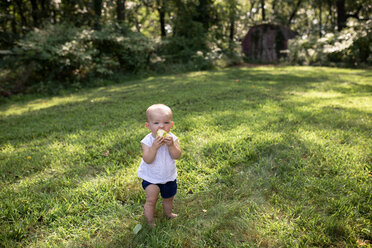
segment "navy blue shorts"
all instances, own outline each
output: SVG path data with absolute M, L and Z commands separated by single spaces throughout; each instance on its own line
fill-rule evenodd
M 170 198 L 177 194 L 177 180 L 175 180 L 173 181 L 168 182 L 165 184 L 154 184 L 157 185 L 160 189 L 160 191 L 162 198 Z M 145 180 L 143 180 L 142 185 L 142 186 L 145 190 L 147 186 L 153 184 Z

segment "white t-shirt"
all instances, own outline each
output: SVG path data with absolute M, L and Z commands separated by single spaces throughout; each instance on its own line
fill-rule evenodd
M 138 171 L 137 176 L 151 183 L 156 184 L 164 184 L 170 181 L 174 181 L 177 176 L 176 163 L 169 153 L 168 146 L 165 144 L 158 149 L 156 156 L 154 160 L 151 164 L 147 164 L 142 158 Z M 155 139 L 150 132 L 141 142 L 142 143 L 149 147 L 151 147 Z M 173 133 L 169 133 L 175 142 L 177 138 Z

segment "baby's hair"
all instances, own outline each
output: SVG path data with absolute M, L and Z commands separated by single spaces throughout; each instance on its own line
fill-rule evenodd
M 172 110 L 167 106 L 163 104 L 153 104 L 155 105 L 151 105 L 146 111 L 146 118 L 148 122 L 150 119 L 151 113 L 155 111 L 161 111 L 165 114 L 169 114 L 172 120 Z

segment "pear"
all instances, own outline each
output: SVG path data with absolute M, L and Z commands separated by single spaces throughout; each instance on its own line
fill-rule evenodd
M 157 132 L 157 136 L 161 136 L 165 138 L 169 136 L 169 135 L 165 130 L 161 129 L 160 128 Z

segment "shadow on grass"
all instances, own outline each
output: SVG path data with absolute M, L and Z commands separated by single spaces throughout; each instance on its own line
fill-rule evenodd
M 179 209 L 190 223 L 185 234 L 173 233 L 175 238 L 168 242 L 176 247 L 188 242 L 188 235 L 196 234 L 200 245 L 231 245 L 228 240 L 239 243 L 240 239 L 257 244 L 270 244 L 275 238 L 254 227 L 256 221 L 263 228 L 271 229 L 260 218 L 270 223 L 270 219 L 265 215 L 271 212 L 298 227 L 316 233 L 320 240 L 300 240 L 305 244 L 323 246 L 346 240 L 350 236 L 352 241 L 363 231 L 353 228 L 364 225 L 352 218 L 365 218 L 368 207 L 361 206 L 356 201 L 367 204 L 367 187 L 360 174 L 351 180 L 342 176 L 354 161 L 342 162 L 346 158 L 335 149 L 342 147 L 342 143 L 337 144 L 331 152 L 323 145 L 317 145 L 298 137 L 297 128 L 302 127 L 311 131 L 332 131 L 338 129 L 346 132 L 342 142 L 348 143 L 348 137 L 357 134 L 364 135 L 372 130 L 365 122 L 359 122 L 358 117 L 367 114 L 352 108 L 325 107 L 314 112 L 301 110 L 300 103 L 292 101 L 288 91 L 309 91 L 328 80 L 332 81 L 332 75 L 315 76 L 313 71 L 290 75 L 284 70 L 279 75 L 272 71 L 252 69 L 246 70 L 230 70 L 150 78 L 144 81 L 93 90 L 74 103 L 58 103 L 54 106 L 28 111 L 25 103 L 23 113 L 6 116 L 0 120 L 1 146 L 12 146 L 16 151 L 2 155 L 3 162 L 1 167 L 2 183 L 8 187 L 6 208 L 13 212 L 1 220 L 10 222 L 14 229 L 13 220 L 29 216 L 29 223 L 16 239 L 21 242 L 31 233 L 32 229 L 52 225 L 61 216 L 79 214 L 81 204 L 71 212 L 62 210 L 54 215 L 39 215 L 40 211 L 34 203 L 47 198 L 50 203 L 43 211 L 49 210 L 58 204 L 52 198 L 66 199 L 73 198 L 71 190 L 81 188 L 83 184 L 103 175 L 115 175 L 127 167 L 133 166 L 140 154 L 139 142 L 147 131 L 143 127 L 145 110 L 151 104 L 161 102 L 171 106 L 174 111 L 177 132 L 190 141 L 184 145 L 189 146 L 200 125 L 196 119 L 199 115 L 208 117 L 204 124 L 218 132 L 232 131 L 241 125 L 255 125 L 251 132 L 240 139 L 232 137 L 232 143 L 210 142 L 202 146 L 199 156 L 210 170 L 200 169 L 205 182 L 191 181 L 182 184 L 188 190 L 180 193 Z M 82 152 L 68 155 L 60 161 L 61 169 L 59 173 L 25 186 L 18 186 L 17 191 L 11 191 L 12 185 L 53 168 L 53 159 L 40 159 L 43 155 L 55 150 L 66 149 L 60 154 L 67 155 L 67 148 L 53 148 L 52 145 L 59 142 L 75 142 L 83 147 Z M 103 197 L 89 197 L 90 190 L 83 198 L 88 203 L 111 201 L 113 194 L 123 205 L 143 201 L 143 191 L 138 187 L 129 193 L 117 188 L 114 194 L 108 190 Z M 371 86 L 349 83 L 348 88 L 332 85 L 327 88 L 344 94 L 357 92 L 363 94 L 371 91 Z M 187 157 L 180 172 L 191 177 L 197 162 Z M 284 233 L 277 244 L 290 245 L 290 233 Z M 263 132 L 273 133 L 280 139 L 266 141 Z M 197 208 L 198 204 L 208 212 L 190 213 L 188 207 Z M 210 185 L 210 189 L 201 188 L 193 190 L 195 194 L 187 197 L 189 190 L 206 184 Z M 148 236 L 139 236 L 150 238 L 153 245 L 161 229 Z M 39 157 L 36 165 L 25 159 L 30 155 Z M 265 112 L 268 105 L 280 111 L 272 113 Z M 201 227 L 201 231 L 192 232 L 192 224 Z M 352 215 L 336 222 L 336 216 Z M 111 136 L 110 141 L 101 141 L 100 137 Z M 182 226 L 168 225 L 174 228 L 181 233 Z M 229 239 L 225 234 L 230 231 L 236 236 Z M 22 199 L 30 202 L 19 209 Z M 311 221 L 313 211 L 317 213 L 315 223 Z M 100 209 L 90 214 L 105 215 Z M 120 236 L 113 236 L 120 241 L 129 242 Z M 283 227 L 273 228 L 279 234 Z M 83 219 L 91 218 L 82 211 Z M 9 111 L 13 104 L 2 108 Z M 346 201 L 351 194 L 353 199 L 350 203 Z M 359 191 L 353 192 L 359 181 Z M 141 239 L 132 237 L 139 245 Z M 110 156 L 105 156 L 106 149 L 110 151 Z M 73 135 L 79 142 L 70 140 Z M 105 188 L 102 183 L 96 189 Z M 235 237 L 243 232 L 243 238 Z M 364 233 L 362 238 L 368 239 L 368 235 Z M 240 221 L 234 216 L 243 216 Z M 217 205 L 226 206 L 225 210 Z M 301 239 L 301 232 L 296 237 Z M 37 149 L 46 146 L 45 150 Z M 255 203 L 257 207 L 249 207 Z
M 146 108 L 153 103 L 164 99 L 174 110 L 179 122 L 178 131 L 182 133 L 188 130 L 197 128 L 197 124 L 193 124 L 186 120 L 190 116 L 212 114 L 213 122 L 207 124 L 221 130 L 231 130 L 235 128 L 235 123 L 242 123 L 249 124 L 249 118 L 237 114 L 241 110 L 248 110 L 255 112 L 258 116 L 262 116 L 261 108 L 269 101 L 277 104 L 279 109 L 284 112 L 276 122 L 283 123 L 278 126 L 278 131 L 288 124 L 292 126 L 311 125 L 328 130 L 351 128 L 366 131 L 372 130 L 367 124 L 360 122 L 358 117 L 363 115 L 363 112 L 353 109 L 326 107 L 315 112 L 309 111 L 304 111 L 292 106 L 299 106 L 299 103 L 288 101 L 289 96 L 285 91 L 294 87 L 301 91 L 313 88 L 313 83 L 320 83 L 322 80 L 308 72 L 303 75 L 290 75 L 284 73 L 277 75 L 272 72 L 252 69 L 248 70 L 235 70 L 216 71 L 209 74 L 203 73 L 181 80 L 176 77 L 165 77 L 149 79 L 140 85 L 134 84 L 127 84 L 104 88 L 88 93 L 81 102 L 64 104 L 11 116 L 3 118 L 0 123 L 1 130 L 7 130 L 0 139 L 1 145 L 9 144 L 14 145 L 20 141 L 27 146 L 40 145 L 50 145 L 57 140 L 64 142 L 64 137 L 75 135 L 80 136 L 92 132 L 98 135 L 104 135 L 119 126 L 123 126 L 123 132 L 127 129 L 134 130 L 144 122 L 143 114 Z M 19 160 L 10 159 L 1 166 L 2 180 L 13 181 L 43 170 L 51 165 L 51 161 L 46 160 L 44 164 L 33 165 L 25 158 L 32 153 L 32 148 L 18 153 Z M 103 151 L 92 150 L 92 156 L 84 156 L 85 161 L 94 160 L 96 156 L 102 156 Z M 131 137 L 125 142 L 134 143 L 142 137 Z M 259 124 L 270 128 L 274 123 L 269 121 Z M 288 114 L 295 115 L 296 119 L 288 120 Z M 152 98 L 146 101 L 146 96 L 151 94 Z M 235 78 L 240 78 L 239 83 L 235 82 Z M 354 117 L 344 119 L 344 115 Z M 362 88 L 368 92 L 370 88 Z M 224 111 L 234 111 L 226 113 L 220 113 Z M 70 161 L 74 161 L 72 153 Z M 252 88 L 249 83 L 257 86 Z M 103 97 L 105 100 L 96 100 Z M 287 101 L 283 106 L 282 101 Z M 107 149 L 115 150 L 107 146 Z M 89 153 L 90 148 L 86 147 Z
M 207 191 L 209 207 L 231 204 L 231 201 L 243 202 L 253 196 L 261 198 L 262 208 L 270 212 L 259 211 L 252 211 L 242 203 L 239 208 L 240 217 L 249 216 L 246 220 L 254 226 L 259 227 L 255 230 L 259 233 L 259 228 L 264 226 L 268 229 L 274 229 L 272 234 L 261 233 L 259 240 L 279 240 L 274 246 L 293 246 L 296 239 L 300 246 L 327 246 L 339 243 L 345 245 L 351 242 L 356 243 L 357 239 L 370 240 L 370 235 L 359 227 L 368 221 L 370 180 L 364 170 L 367 163 L 355 164 L 355 158 L 345 154 L 340 145 L 330 146 L 307 141 L 294 132 L 287 132 L 280 139 L 268 140 L 261 140 L 257 137 L 253 140 L 242 139 L 234 144 L 218 143 L 206 145 L 204 152 L 207 158 L 211 157 L 216 164 L 219 160 L 222 165 L 217 170 L 218 178 L 208 184 L 218 189 Z M 237 220 L 235 226 L 228 231 L 244 229 Z M 216 234 L 212 239 L 222 242 L 226 242 L 223 237 Z M 223 214 L 216 214 L 216 218 L 227 219 Z M 297 231 L 290 233 L 291 225 Z M 266 220 L 265 214 L 274 215 Z M 308 237 L 304 232 L 316 234 Z M 276 225 L 282 222 L 286 223 L 282 226 Z M 216 222 L 211 221 L 210 225 L 216 225 Z
M 304 140 L 294 132 L 285 134 L 283 140 L 262 140 L 258 137 L 244 137 L 232 143 L 220 142 L 205 145 L 203 149 L 205 167 L 213 169 L 209 171 L 209 177 L 206 178 L 208 187 L 198 191 L 198 182 L 188 182 L 186 177 L 179 179 L 183 187 L 177 197 L 175 207 L 180 217 L 170 222 L 159 220 L 157 228 L 153 230 L 146 228 L 136 236 L 129 232 L 125 235 L 115 235 L 109 247 L 136 247 L 141 245 L 147 247 L 177 247 L 215 247 L 258 246 L 289 247 L 297 245 L 302 247 L 313 246 L 320 247 L 336 245 L 344 246 L 351 243 L 356 243 L 358 239 L 365 240 L 371 239 L 368 233 L 362 230 L 368 218 L 369 183 L 363 174 L 353 174 L 348 166 L 338 166 L 339 162 L 344 162 L 340 152 L 337 148 L 327 151 L 326 147 Z M 195 193 L 190 193 L 189 186 Z M 355 175 L 352 180 L 349 175 Z M 320 152 L 314 154 L 315 149 Z M 334 161 L 327 161 L 333 157 Z M 183 167 L 183 171 L 189 170 Z

